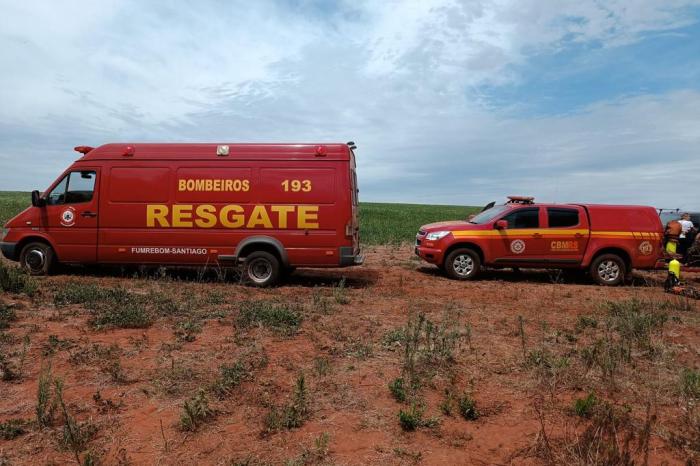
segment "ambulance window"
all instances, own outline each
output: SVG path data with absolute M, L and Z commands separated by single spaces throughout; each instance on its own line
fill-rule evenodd
M 579 225 L 579 211 L 575 209 L 547 208 L 548 218 L 548 225 L 550 228 L 559 227 L 569 227 Z
M 67 204 L 84 203 L 92 200 L 96 176 L 96 172 L 92 171 L 74 171 L 69 174 L 65 198 L 65 203 Z
M 68 176 L 67 174 L 54 188 L 47 197 L 47 205 L 56 205 L 63 204 L 65 199 L 65 193 Z
M 523 209 L 519 209 L 502 218 L 508 222 L 508 228 L 512 229 L 529 228 L 539 228 L 539 208 L 525 208 Z

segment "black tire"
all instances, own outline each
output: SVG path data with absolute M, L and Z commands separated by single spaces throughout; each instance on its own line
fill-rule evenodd
M 619 256 L 615 254 L 604 254 L 595 258 L 590 265 L 589 272 L 594 281 L 599 285 L 608 286 L 617 286 L 624 282 L 627 272 L 627 268 L 624 260 Z
M 48 275 L 53 267 L 55 256 L 54 252 L 51 246 L 42 242 L 31 242 L 24 246 L 21 251 L 19 260 L 21 267 L 25 269 L 30 275 Z
M 255 251 L 246 256 L 244 265 L 243 276 L 246 283 L 258 287 L 267 287 L 275 285 L 280 280 L 280 263 L 276 256 L 264 251 Z
M 466 248 L 461 248 L 453 251 L 446 257 L 444 264 L 444 269 L 448 277 L 459 280 L 469 280 L 475 278 L 480 271 L 481 267 L 480 257 L 474 250 Z

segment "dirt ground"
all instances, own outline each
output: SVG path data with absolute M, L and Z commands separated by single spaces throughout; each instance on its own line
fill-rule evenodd
M 700 369 L 700 304 L 663 293 L 661 273 L 636 273 L 632 286 L 605 289 L 580 278 L 572 282 L 553 272 L 490 271 L 479 281 L 464 283 L 446 279 L 433 267 L 414 259 L 410 246 L 371 248 L 362 268 L 296 271 L 282 287 L 261 290 L 187 273 L 144 274 L 139 271 L 69 269 L 39 280 L 40 290 L 34 297 L 8 293 L 1 297 L 17 314 L 3 334 L 0 346 L 16 377 L 1 382 L 0 421 L 26 420 L 22 435 L 0 442 L 0 464 L 63 464 L 90 461 L 112 464 L 583 464 L 594 462 L 590 438 L 596 431 L 599 449 L 629 451 L 636 464 L 682 464 L 700 459 L 700 435 L 690 413 L 694 401 L 679 387 L 682 369 Z M 55 295 L 68 283 L 108 287 L 121 286 L 136 294 L 158 293 L 186 306 L 190 312 L 160 315 L 143 328 L 100 328 L 91 324 L 92 311 L 82 304 L 56 304 Z M 647 346 L 631 346 L 627 360 L 609 366 L 597 365 L 591 349 L 605 335 L 606 301 L 628 301 L 632 299 L 647 303 L 667 317 L 652 333 Z M 52 377 L 62 380 L 65 411 L 89 434 L 77 453 L 66 442 L 66 419 L 62 408 L 41 428 L 36 422 L 39 377 L 49 366 Z M 418 357 L 420 385 L 412 388 L 405 403 L 396 400 L 388 385 L 397 378 L 409 378 L 406 352 L 409 316 L 415 325 L 421 314 L 436 325 L 435 338 L 425 341 Z M 239 315 L 244 304 L 261 300 L 282 303 L 296 309 L 304 319 L 296 331 L 276 331 L 263 325 L 241 326 Z M 299 426 L 274 426 L 269 413 L 295 403 L 295 387 L 303 373 L 306 405 Z M 612 439 L 595 415 L 576 415 L 573 404 L 590 393 L 614 408 Z M 201 392 L 209 408 L 195 429 L 184 429 L 181 420 L 184 404 Z M 214 389 L 221 366 L 243 361 L 245 375 L 222 394 Z M 413 403 L 423 414 L 415 431 L 403 430 L 398 411 L 409 411 Z M 466 396 L 476 402 L 476 420 L 460 415 L 459 401 Z M 700 276 L 690 274 L 686 279 L 700 287 Z

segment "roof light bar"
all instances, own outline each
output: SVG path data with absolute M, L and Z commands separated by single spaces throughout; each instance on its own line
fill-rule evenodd
M 534 202 L 534 197 L 528 196 L 508 196 L 508 200 L 507 203 L 510 204 L 533 204 Z
M 94 148 L 90 146 L 77 146 L 73 149 L 77 152 L 84 154 L 86 154 L 93 150 Z

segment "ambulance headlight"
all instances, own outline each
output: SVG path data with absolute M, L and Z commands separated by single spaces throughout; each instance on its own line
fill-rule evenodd
M 428 233 L 425 239 L 431 241 L 433 241 L 441 239 L 450 234 L 450 232 L 448 231 L 435 231 L 437 232 L 432 232 Z

